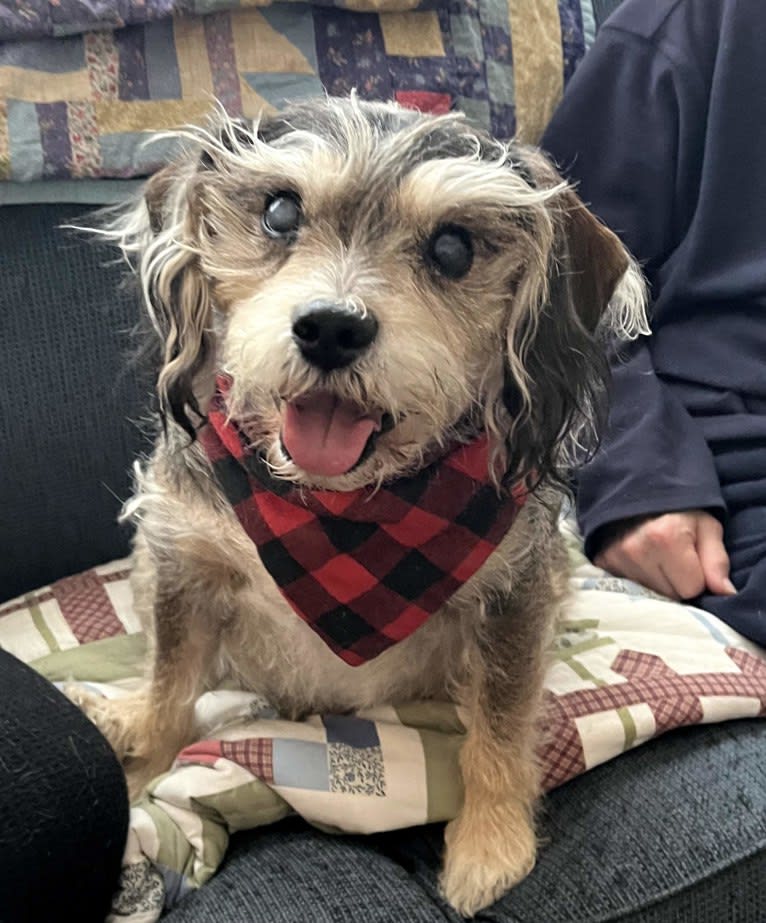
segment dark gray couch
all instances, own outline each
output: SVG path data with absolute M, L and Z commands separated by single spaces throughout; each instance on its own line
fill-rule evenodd
M 134 292 L 121 284 L 125 268 L 107 261 L 115 256 L 60 230 L 60 225 L 83 213 L 82 205 L 32 205 L 0 207 L 0 444 L 2 448 L 2 478 L 0 482 L 0 601 L 128 552 L 129 535 L 115 524 L 121 501 L 129 494 L 129 462 L 145 446 L 137 422 L 148 406 L 149 384 L 142 386 L 136 365 L 129 360 L 134 341 L 129 334 L 138 317 Z

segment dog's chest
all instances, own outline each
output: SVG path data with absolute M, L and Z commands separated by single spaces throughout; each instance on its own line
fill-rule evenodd
M 244 686 L 261 692 L 283 712 L 296 715 L 316 711 L 340 712 L 418 698 L 443 697 L 447 694 L 448 679 L 460 657 L 466 609 L 461 613 L 450 606 L 434 614 L 414 633 L 363 665 L 351 666 L 339 657 L 308 624 L 301 619 L 281 595 L 268 574 L 264 570 L 243 597 L 236 631 L 222 643 L 223 670 Z
M 254 544 L 248 548 L 247 588 L 241 593 L 234 630 L 226 633 L 222 646 L 224 671 L 245 687 L 258 690 L 284 713 L 296 716 L 312 712 L 341 712 L 417 699 L 449 697 L 461 680 L 483 620 L 487 618 L 485 600 L 512 592 L 508 554 L 514 540 L 509 533 L 482 566 L 456 590 L 446 603 L 428 616 L 418 627 L 380 653 L 354 666 L 347 662 L 293 606 L 265 566 Z M 380 613 L 384 622 L 390 621 L 387 613 Z

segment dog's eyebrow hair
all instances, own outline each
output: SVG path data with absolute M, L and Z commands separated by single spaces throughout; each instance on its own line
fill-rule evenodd
M 539 188 L 525 150 L 513 142 L 503 143 L 453 116 L 429 122 L 416 112 L 384 109 L 356 110 L 332 104 L 320 107 L 297 104 L 281 114 L 264 120 L 256 126 L 257 146 L 271 153 L 275 175 L 284 167 L 282 185 L 299 187 L 310 161 L 298 156 L 302 147 L 307 158 L 321 152 L 325 156 L 338 159 L 338 193 L 343 194 L 344 183 L 352 194 L 363 174 L 367 188 L 410 198 L 405 208 L 429 224 L 448 208 L 526 209 L 546 201 L 552 191 Z
M 520 209 L 539 208 L 542 204 L 560 194 L 565 186 L 564 182 L 545 188 L 534 188 L 512 160 L 497 159 L 493 162 L 476 160 L 447 158 L 427 160 L 418 164 L 402 178 L 400 193 L 405 204 L 425 217 L 456 207 L 472 206 L 506 209 Z

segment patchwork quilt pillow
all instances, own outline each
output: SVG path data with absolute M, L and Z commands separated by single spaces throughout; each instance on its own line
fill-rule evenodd
M 328 831 L 372 833 L 451 819 L 458 811 L 462 796 L 457 758 L 465 730 L 458 708 L 446 702 L 414 702 L 402 707 L 379 707 L 349 716 L 317 715 L 300 722 L 282 720 L 267 701 L 252 693 L 222 689 L 204 694 L 196 704 L 196 741 L 180 753 L 172 770 L 155 781 L 142 801 L 133 806 L 121 887 L 115 899 L 114 917 L 132 923 L 150 923 L 191 888 L 202 885 L 221 863 L 231 832 L 274 822 L 292 812 Z M 575 535 L 568 533 L 573 566 L 572 595 L 556 638 L 546 682 L 545 739 L 540 753 L 547 790 L 672 728 L 766 714 L 766 653 L 705 612 L 666 600 L 628 581 L 610 577 L 584 560 Z M 81 681 L 108 696 L 120 696 L 140 682 L 146 645 L 131 606 L 128 561 L 118 561 L 59 582 L 0 606 L 0 645 L 56 682 Z
M 391 100 L 433 113 L 458 108 L 477 124 L 501 136 L 537 140 L 595 31 L 592 0 L 425 0 L 315 0 L 310 4 L 261 0 L 141 0 L 56 0 L 19 4 L 0 1 L 0 180 L 140 177 L 151 173 L 170 158 L 172 142 L 159 136 L 162 131 L 204 121 L 217 97 L 232 116 L 254 117 L 281 107 L 286 101 L 320 94 L 345 95 L 355 88 L 364 99 Z

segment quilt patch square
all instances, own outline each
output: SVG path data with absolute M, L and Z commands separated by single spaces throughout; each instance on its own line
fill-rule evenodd
M 322 719 L 326 731 L 328 744 L 342 744 L 357 748 L 368 748 L 381 746 L 375 722 L 355 716 L 341 715 L 325 715 Z
M 359 748 L 340 743 L 328 744 L 328 753 L 330 780 L 330 789 L 333 793 L 385 797 L 386 791 L 383 760 L 381 751 L 379 747 Z
M 281 787 L 297 788 L 321 791 L 330 791 L 330 785 L 328 765 L 327 745 L 319 742 L 293 739 L 275 739 L 273 743 L 272 764 L 274 785 Z

